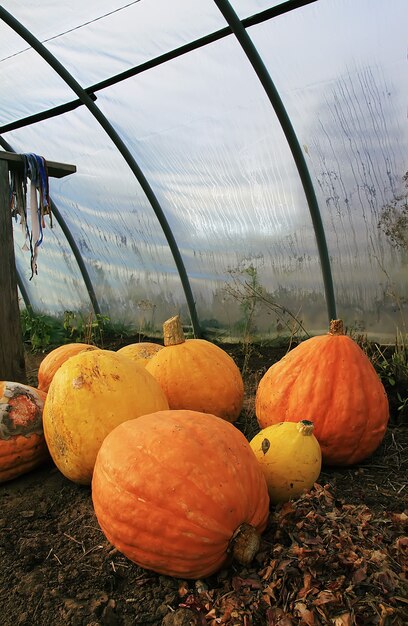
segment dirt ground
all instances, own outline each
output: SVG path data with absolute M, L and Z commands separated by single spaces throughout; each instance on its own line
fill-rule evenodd
M 51 461 L 35 471 L 0 486 L 0 626 L 126 626 L 141 625 L 184 626 L 220 625 L 235 626 L 354 626 L 406 626 L 408 622 L 407 566 L 408 562 L 408 427 L 389 427 L 383 443 L 372 457 L 357 467 L 340 470 L 324 468 L 314 490 L 295 501 L 272 509 L 268 526 L 263 536 L 261 549 L 251 567 L 232 565 L 203 581 L 188 581 L 161 576 L 137 567 L 109 545 L 99 528 L 92 507 L 90 489 L 70 482 L 61 475 Z M 271 355 L 253 354 L 245 378 L 248 397 L 238 425 L 249 438 L 256 432 L 253 391 L 257 381 L 271 363 Z M 39 357 L 28 358 L 28 376 L 34 384 Z

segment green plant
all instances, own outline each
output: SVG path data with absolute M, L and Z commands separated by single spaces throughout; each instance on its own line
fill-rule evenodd
M 383 206 L 377 228 L 381 229 L 394 247 L 408 251 L 408 171 L 404 176 L 402 177 L 406 191 L 400 194 L 395 194 L 391 202 Z
M 108 315 L 95 314 L 91 310 L 86 317 L 82 313 L 66 310 L 63 319 L 63 326 L 67 334 L 69 341 L 74 342 L 94 343 L 103 347 L 104 340 L 107 335 L 112 336 L 114 333 L 112 324 Z
M 56 319 L 46 315 L 33 312 L 32 309 L 28 308 L 21 311 L 20 318 L 22 331 L 23 341 L 29 345 L 30 349 L 34 352 L 44 352 L 52 345 L 63 341 L 63 331 L 60 324 Z
M 386 389 L 390 401 L 391 417 L 391 422 L 398 424 L 403 423 L 408 424 L 408 335 L 397 331 L 395 346 L 391 347 L 385 347 L 375 344 L 371 357 L 372 362 Z

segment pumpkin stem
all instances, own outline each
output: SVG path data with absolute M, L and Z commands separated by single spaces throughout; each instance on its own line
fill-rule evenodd
M 164 346 L 168 346 L 180 344 L 185 342 L 185 338 L 179 314 L 163 322 L 163 332 Z
M 343 320 L 339 319 L 335 319 L 337 320 L 331 320 L 329 328 L 329 333 L 327 334 L 334 335 L 344 335 L 344 327 Z
M 235 531 L 229 543 L 228 552 L 232 554 L 233 558 L 243 565 L 249 565 L 259 550 L 261 539 L 260 534 L 255 527 L 245 522 L 244 522 Z
M 301 434 L 305 436 L 310 436 L 312 435 L 314 430 L 314 423 L 308 420 L 301 420 L 301 421 L 297 423 L 297 428 L 300 433 Z

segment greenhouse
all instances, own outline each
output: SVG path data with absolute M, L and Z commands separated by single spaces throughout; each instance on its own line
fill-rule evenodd
M 407 0 L 70 0 L 4 0 L 0 8 L 0 375 L 0 559 L 0 611 L 2 626 L 226 625 L 231 626 L 402 626 L 407 623 L 408 415 L 408 246 Z M 240 561 L 232 547 L 249 528 L 257 532 L 255 555 Z

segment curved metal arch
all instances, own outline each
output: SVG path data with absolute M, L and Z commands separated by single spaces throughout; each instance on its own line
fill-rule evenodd
M 21 275 L 16 263 L 16 268 L 17 284 L 27 310 L 32 310 L 31 300 L 30 299 L 24 283 L 21 276 Z
M 82 87 L 67 70 L 41 42 L 10 13 L 0 6 L 0 17 L 38 53 L 58 74 L 76 94 L 100 124 L 124 158 L 137 179 L 150 203 L 157 217 L 166 238 L 174 259 L 184 291 L 189 311 L 195 337 L 201 337 L 201 332 L 192 291 L 183 261 L 172 231 L 159 202 L 146 178 L 127 146 L 109 121 Z
M 228 0 L 213 0 L 229 25 L 253 67 L 274 109 L 290 147 L 303 187 L 308 204 L 316 238 L 324 285 L 327 309 L 329 320 L 337 318 L 333 281 L 325 233 L 317 200 L 310 175 L 301 147 L 282 101 L 266 67 L 245 28 Z
M 100 315 L 101 311 L 91 279 L 79 249 L 73 236 L 65 220 L 51 198 L 51 208 L 53 215 L 60 226 L 70 246 L 76 260 L 91 302 L 95 315 Z M 16 152 L 9 143 L 0 136 L 0 145 L 6 150 L 10 152 Z M 27 301 L 21 288 L 22 279 L 18 274 L 20 291 L 25 302 Z M 25 293 L 28 299 L 28 294 L 24 286 Z
M 232 29 L 227 26 L 151 59 L 92 85 L 84 89 L 93 100 L 97 99 L 95 93 L 155 67 L 231 35 Z M 82 100 L 76 99 L 15 121 L 6 124 L 0 127 L 0 133 L 6 133 L 43 120 L 69 112 L 83 105 Z M 283 3 L 242 19 L 242 23 L 246 28 L 263 22 L 315 2 L 319 0 L 288 0 Z

